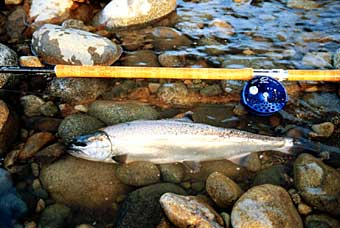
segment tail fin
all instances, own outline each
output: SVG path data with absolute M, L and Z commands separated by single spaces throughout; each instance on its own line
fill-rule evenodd
M 326 158 L 330 160 L 335 160 L 340 161 L 340 148 L 338 147 L 329 146 L 318 142 L 314 142 L 306 139 L 294 139 L 294 146 L 291 148 L 296 152 L 301 152 L 301 150 L 310 152 L 314 155 L 321 157 Z

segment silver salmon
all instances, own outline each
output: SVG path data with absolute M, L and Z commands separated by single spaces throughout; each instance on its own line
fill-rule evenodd
M 158 164 L 180 162 L 197 162 L 211 160 L 227 159 L 235 161 L 253 152 L 269 151 L 278 151 L 284 153 L 290 154 L 294 153 L 295 149 L 303 149 L 315 152 L 321 152 L 325 150 L 333 154 L 340 155 L 339 148 L 314 143 L 307 140 L 297 140 L 289 138 L 260 135 L 234 129 L 228 129 L 197 123 L 190 122 L 182 120 L 141 120 L 118 124 L 104 128 L 92 134 L 76 137 L 69 146 L 69 153 L 75 156 L 89 160 L 107 162 L 118 162 L 149 161 Z

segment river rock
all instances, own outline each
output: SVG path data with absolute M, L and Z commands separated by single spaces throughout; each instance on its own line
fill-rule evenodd
M 324 69 L 327 68 L 332 68 L 332 63 L 331 65 L 332 59 L 330 53 L 326 52 L 310 52 L 312 53 L 308 53 L 303 57 L 302 62 L 305 66 L 307 66 Z
M 29 137 L 23 148 L 19 153 L 18 158 L 22 160 L 28 159 L 32 157 L 42 148 L 47 144 L 54 140 L 55 138 L 53 134 L 48 132 L 38 132 Z
M 40 163 L 46 164 L 47 163 L 51 163 L 55 161 L 63 154 L 64 154 L 66 149 L 64 145 L 60 143 L 55 143 L 37 152 L 34 156 L 34 160 Z
M 0 43 L 0 66 L 17 66 L 18 60 L 17 54 L 11 49 L 4 45 Z M 0 73 L 0 88 L 2 88 L 10 78 L 11 74 L 6 73 Z
M 321 211 L 324 211 L 336 216 L 340 216 L 340 190 L 338 187 L 340 184 L 340 173 L 336 170 L 331 167 L 324 164 L 323 162 L 309 154 L 301 154 L 296 160 L 294 164 L 294 177 L 295 185 L 300 194 L 306 203 L 316 208 Z
M 106 38 L 93 33 L 71 28 L 64 28 L 60 26 L 49 24 L 45 24 L 33 33 L 32 42 L 32 49 L 35 54 L 42 58 L 43 62 L 54 65 L 59 64 L 82 65 L 111 65 L 118 59 L 122 53 L 122 48 Z
M 88 110 L 88 114 L 93 116 L 104 122 L 105 124 L 109 125 L 113 125 L 119 123 L 142 119 L 145 120 L 152 120 L 157 119 L 159 115 L 157 111 L 152 107 L 146 104 L 141 103 L 137 102 L 119 102 L 106 100 L 99 100 L 90 104 Z
M 185 84 L 181 82 L 176 82 L 174 83 L 166 83 L 161 86 L 158 90 L 157 93 L 157 97 L 161 99 L 164 102 L 170 104 L 181 104 L 183 99 L 187 96 L 189 92 Z
M 257 172 L 253 181 L 253 186 L 267 184 L 278 185 L 276 186 L 286 187 L 290 186 L 292 182 L 290 179 L 289 174 L 289 168 L 283 165 L 275 165 L 268 168 L 261 170 Z
M 190 46 L 192 42 L 192 41 L 179 31 L 175 29 L 168 27 L 156 27 L 152 29 L 151 35 L 152 43 L 155 49 L 160 51 L 165 50 L 171 50 L 176 49 L 180 47 L 186 46 Z
M 224 208 L 233 205 L 236 200 L 242 195 L 243 191 L 235 182 L 226 176 L 218 172 L 213 172 L 215 173 L 210 174 L 206 181 L 206 191 L 207 191 L 209 195 L 218 206 Z
M 169 192 L 184 195 L 187 193 L 180 187 L 174 184 L 168 183 L 160 183 L 141 188 L 129 194 L 122 204 L 119 210 L 114 228 L 124 228 L 126 227 L 133 228 L 156 227 L 160 222 L 163 216 L 163 212 L 159 200 L 162 195 Z
M 6 29 L 7 33 L 10 38 L 9 43 L 21 41 L 19 42 L 23 42 L 23 35 L 25 30 L 27 26 L 26 27 L 25 21 L 27 17 L 26 13 L 23 7 L 16 7 L 16 8 L 8 17 L 8 19 L 6 25 Z
M 333 56 L 333 62 L 334 68 L 339 69 L 340 69 L 340 48 L 338 49 L 337 50 Z
M 303 9 L 308 10 L 314 9 L 319 7 L 319 5 L 316 1 L 312 0 L 288 0 L 287 2 L 287 6 L 293 8 Z
M 171 222 L 180 228 L 193 227 L 219 228 L 223 228 L 223 219 L 210 207 L 198 201 L 194 197 L 188 196 L 183 196 L 171 193 L 166 193 L 160 198 L 160 202 L 163 208 L 165 213 Z
M 204 96 L 216 96 L 222 94 L 223 92 L 220 86 L 221 85 L 215 84 L 211 85 L 210 85 L 200 90 L 200 94 Z
M 5 0 L 5 4 L 8 5 L 17 5 L 21 4 L 23 0 Z
M 107 29 L 113 29 L 123 27 L 148 23 L 165 16 L 175 10 L 177 5 L 175 0 L 112 0 L 108 5 L 93 18 L 92 24 L 96 26 L 104 25 Z
M 51 196 L 56 202 L 64 204 L 76 211 L 83 211 L 92 215 L 104 216 L 107 219 L 113 219 L 116 212 L 116 210 L 113 206 L 117 200 L 130 191 L 129 187 L 121 183 L 115 176 L 116 171 L 116 167 L 114 164 L 110 164 L 99 162 L 94 162 L 76 158 L 70 156 L 66 156 L 54 163 L 42 167 L 40 178 L 43 187 L 49 192 Z
M 122 64 L 125 66 L 132 66 L 151 67 L 157 67 L 159 66 L 159 62 L 158 61 L 157 56 L 153 51 L 149 50 L 137 50 L 139 51 L 132 52 L 128 54 L 124 57 L 122 59 Z
M 122 183 L 133 186 L 143 186 L 152 184 L 156 183 L 160 181 L 160 172 L 156 165 L 150 162 L 144 161 L 137 161 L 139 162 L 134 162 L 122 165 L 117 168 L 116 176 Z
M 26 116 L 30 117 L 35 116 L 37 116 L 41 114 L 40 108 L 45 102 L 44 100 L 37 96 L 33 95 L 27 95 L 20 98 L 21 105 Z
M 62 204 L 57 203 L 49 206 L 42 212 L 39 223 L 38 228 L 50 227 L 53 228 L 62 228 L 68 225 L 68 220 L 72 217 L 72 213 L 70 208 Z
M 336 228 L 340 227 L 340 222 L 337 220 L 333 218 L 323 214 L 320 214 L 316 215 L 310 215 L 306 217 L 305 222 L 305 227 L 308 228 Z
M 322 93 L 308 93 L 304 95 L 303 100 L 304 100 L 315 109 L 319 111 L 325 115 L 329 112 L 340 112 L 340 100 L 336 93 L 328 93 L 324 92 Z
M 107 80 L 102 79 L 90 78 L 54 78 L 49 84 L 46 89 L 46 93 L 56 97 L 60 97 L 64 101 L 71 104 L 78 103 L 87 103 L 94 100 L 105 92 L 109 85 L 108 84 Z
M 267 184 L 251 188 L 241 196 L 232 209 L 231 218 L 231 223 L 234 228 L 245 227 L 271 227 L 302 228 L 303 226 L 302 221 L 297 211 L 294 206 L 290 197 L 287 191 L 281 187 Z
M 169 164 L 160 164 L 159 167 L 161 174 L 162 180 L 165 182 L 173 183 L 177 183 L 177 184 L 182 182 L 184 178 L 185 174 L 185 168 L 182 163 L 173 163 Z
M 18 121 L 14 114 L 13 113 L 8 107 L 4 101 L 0 100 L 0 156 L 5 154 L 9 148 L 16 138 L 16 137 L 18 133 Z
M 91 116 L 84 114 L 76 114 L 68 116 L 62 121 L 58 129 L 58 135 L 62 138 L 64 142 L 69 142 L 76 136 L 77 136 L 90 133 L 95 131 L 99 129 L 100 128 L 105 127 L 103 123 L 97 119 Z
M 33 22 L 35 22 L 31 25 L 35 28 L 41 25 L 48 23 L 53 23 L 58 24 L 62 22 L 70 16 L 71 9 L 73 5 L 73 1 L 71 0 L 32 0 L 30 1 L 26 1 L 30 4 L 29 13 L 29 20 Z
M 164 67 L 184 67 L 186 64 L 186 53 L 184 52 L 172 51 L 168 51 L 158 56 L 159 63 Z
M 325 122 L 323 123 L 311 125 L 313 126 L 311 127 L 314 132 L 317 133 L 317 136 L 322 137 L 326 137 L 326 138 L 330 137 L 333 133 L 335 129 L 335 127 L 333 123 L 329 122 Z

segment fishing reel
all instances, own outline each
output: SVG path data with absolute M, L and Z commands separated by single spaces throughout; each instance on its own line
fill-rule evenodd
M 254 77 L 249 81 L 245 85 L 241 93 L 241 102 L 246 108 L 249 112 L 255 115 L 262 116 L 269 116 L 281 110 L 286 104 L 288 100 L 288 96 L 285 88 L 279 80 L 284 80 L 286 76 L 286 72 L 282 70 L 259 70 L 258 72 L 254 71 Z M 274 78 L 280 79 L 278 80 Z

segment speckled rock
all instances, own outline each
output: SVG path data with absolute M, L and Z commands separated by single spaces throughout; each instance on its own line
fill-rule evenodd
M 312 67 L 324 69 L 327 68 L 332 68 L 332 63 L 331 65 L 332 59 L 330 53 L 326 52 L 310 52 L 312 53 L 308 53 L 303 57 L 302 62 L 304 65 Z
M 55 116 L 58 112 L 58 108 L 57 107 L 52 101 L 47 101 L 49 102 L 46 102 L 40 106 L 40 110 L 41 114 L 45 115 L 43 116 L 51 117 Z
M 140 50 L 133 52 L 129 53 L 121 59 L 124 66 L 132 66 L 151 67 L 157 67 L 159 66 L 159 62 L 158 61 L 157 56 L 153 51 L 149 50 Z
M 206 190 L 211 198 L 212 198 L 217 205 L 223 208 L 233 205 L 236 200 L 240 197 L 243 192 L 243 190 L 232 180 L 226 176 L 218 172 L 213 172 L 215 173 L 210 174 L 206 181 Z
M 18 61 L 17 58 L 18 60 L 17 54 L 11 49 L 4 45 L 0 43 L 0 66 L 16 66 Z M 2 88 L 6 83 L 11 75 L 11 74 L 0 73 L 0 88 Z
M 156 27 L 152 29 L 151 35 L 152 43 L 155 49 L 158 50 L 172 50 L 185 46 L 190 46 L 192 42 L 191 40 L 184 35 L 179 31 L 175 29 L 168 27 Z
M 62 122 L 59 127 L 58 130 L 58 135 L 65 141 L 63 142 L 68 142 L 73 139 L 73 137 L 93 132 L 104 126 L 102 122 L 95 118 L 94 117 L 83 114 L 75 114 L 73 115 L 67 116 Z
M 18 128 L 19 124 L 17 119 L 13 112 L 9 109 L 7 105 L 4 101 L 0 100 L 0 156 L 5 154 L 16 138 L 18 134 L 19 129 Z
M 163 53 L 158 56 L 159 63 L 164 67 L 184 67 L 186 63 L 186 52 L 170 51 Z
M 279 186 L 283 187 L 287 187 L 291 185 L 292 183 L 288 174 L 289 172 L 289 168 L 283 165 L 275 165 L 270 167 L 263 170 L 257 172 L 253 181 L 253 186 L 265 184 L 270 184 Z
M 296 160 L 294 164 L 294 177 L 295 185 L 300 194 L 304 200 L 307 204 L 316 208 L 321 211 L 324 211 L 336 216 L 340 216 L 340 190 L 338 187 L 340 184 L 340 173 L 336 170 L 331 167 L 324 164 L 323 162 L 309 154 L 301 154 Z
M 134 162 L 122 165 L 117 168 L 116 176 L 122 183 L 133 186 L 143 186 L 152 184 L 156 183 L 160 181 L 160 172 L 156 165 L 150 162 L 144 161 L 137 161 L 139 162 Z
M 171 104 L 179 104 L 183 103 L 180 101 L 188 95 L 188 93 L 189 93 L 187 88 L 184 83 L 180 82 L 175 82 L 177 83 L 166 83 L 161 86 L 158 90 L 157 92 L 157 96 L 163 101 L 166 103 Z
M 220 86 L 221 85 L 215 84 L 208 86 L 200 90 L 200 94 L 204 96 L 216 96 L 222 94 L 223 92 Z
M 66 221 L 72 217 L 71 209 L 64 205 L 60 204 L 54 204 L 49 206 L 42 212 L 38 226 L 38 228 L 43 228 L 47 227 L 54 228 L 62 228 L 68 225 L 68 221 Z
M 49 24 L 45 24 L 33 33 L 32 42 L 32 49 L 36 55 L 42 58 L 43 62 L 54 65 L 59 64 L 84 65 L 111 65 L 118 59 L 122 53 L 122 48 L 112 42 L 108 39 L 92 33 L 76 29 L 68 28 L 64 28 L 60 26 Z
M 108 5 L 93 18 L 92 24 L 96 26 L 104 25 L 109 29 L 114 29 L 118 27 L 124 27 L 128 26 L 144 24 L 155 20 L 165 16 L 175 10 L 177 5 L 175 0 L 112 0 Z
M 34 22 L 33 25 L 34 28 L 46 23 L 54 23 L 58 24 L 69 17 L 73 2 L 72 0 L 32 0 L 27 2 L 31 3 L 30 4 L 29 14 L 30 20 Z
M 333 62 L 334 68 L 339 69 L 340 69 L 340 48 L 334 53 L 333 58 Z
M 183 164 L 181 163 L 173 163 L 171 164 L 160 164 L 159 167 L 161 174 L 162 179 L 164 182 L 175 183 L 180 183 L 183 181 L 185 174 L 185 168 Z
M 106 80 L 93 78 L 55 78 L 47 85 L 46 93 L 56 97 L 60 97 L 64 101 L 71 104 L 76 103 L 86 103 L 95 100 L 99 96 L 103 94 L 107 88 L 108 88 L 109 84 Z
M 168 183 L 160 183 L 141 188 L 129 194 L 120 207 L 114 227 L 117 228 L 124 228 L 128 227 L 131 228 L 152 227 L 156 227 L 160 222 L 163 217 L 163 212 L 159 200 L 162 195 L 169 192 L 184 195 L 187 193 L 180 187 L 174 184 Z
M 306 217 L 305 222 L 305 227 L 308 228 L 336 228 L 340 227 L 340 222 L 337 220 L 333 218 L 323 214 L 319 214 L 315 215 L 310 215 Z
M 153 120 L 158 118 L 158 112 L 152 107 L 146 104 L 137 102 L 119 102 L 111 101 L 99 100 L 94 102 L 89 105 L 88 114 L 93 116 L 104 122 L 105 124 L 109 125 L 136 120 L 142 119 L 147 120 Z
M 183 196 L 171 193 L 166 193 L 160 198 L 160 202 L 163 208 L 165 213 L 171 222 L 180 228 L 193 227 L 219 228 L 223 228 L 223 219 L 210 207 L 198 201 L 194 197 L 188 196 Z
M 33 95 L 27 95 L 20 98 L 21 105 L 26 116 L 33 117 L 31 116 L 36 116 L 41 114 L 40 108 L 45 102 L 44 100 L 37 96 Z
M 251 188 L 241 196 L 232 209 L 231 218 L 232 227 L 236 228 L 257 227 L 270 228 L 268 227 L 279 228 L 283 227 L 290 228 L 302 228 L 303 224 L 301 219 L 293 204 L 287 191 L 281 187 L 267 184 Z
M 319 7 L 319 5 L 316 1 L 312 0 L 288 0 L 287 2 L 287 6 L 293 8 L 303 9 L 307 10 L 314 9 Z
M 103 216 L 107 219 L 113 219 L 116 212 L 116 207 L 114 207 L 117 200 L 130 191 L 129 187 L 121 183 L 115 176 L 116 166 L 113 164 L 108 164 L 100 162 L 94 162 L 75 158 L 71 156 L 67 156 L 49 165 L 43 166 L 40 176 L 40 180 L 43 186 L 50 194 L 55 201 L 66 205 L 77 211 L 83 211 L 94 216 Z M 94 218 L 99 219 L 99 217 Z

